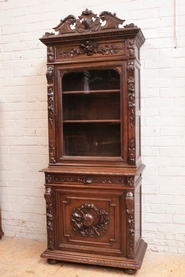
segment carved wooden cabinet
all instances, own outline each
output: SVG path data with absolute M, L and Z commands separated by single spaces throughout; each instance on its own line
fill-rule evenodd
M 48 241 L 48 247 L 41 256 L 48 259 L 49 264 L 60 260 L 65 261 L 123 268 L 126 272 L 131 274 L 140 268 L 146 249 L 146 244 L 141 237 L 141 189 L 142 173 L 144 166 L 141 161 L 140 130 L 140 48 L 145 40 L 141 30 L 133 24 L 123 25 L 124 21 L 109 12 L 103 12 L 98 16 L 89 10 L 85 10 L 77 19 L 71 15 L 67 17 L 54 29 L 56 33 L 47 33 L 40 39 L 47 47 L 47 73 L 48 117 L 49 139 L 49 166 L 43 170 L 45 174 L 45 190 Z

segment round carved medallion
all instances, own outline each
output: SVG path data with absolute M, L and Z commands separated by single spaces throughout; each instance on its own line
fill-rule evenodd
M 105 233 L 106 230 L 109 222 L 109 213 L 103 209 L 99 209 L 93 204 L 84 204 L 80 207 L 78 207 L 74 208 L 71 216 L 71 220 L 73 228 L 73 230 L 83 236 L 97 237 L 101 235 L 101 233 Z

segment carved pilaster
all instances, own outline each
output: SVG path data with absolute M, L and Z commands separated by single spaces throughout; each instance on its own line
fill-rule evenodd
M 126 203 L 127 221 L 127 257 L 130 258 L 134 258 L 135 250 L 134 246 L 135 240 L 135 227 L 134 210 L 134 196 L 133 192 L 129 191 L 126 194 Z
M 47 223 L 47 227 L 48 243 L 48 249 L 54 250 L 53 235 L 53 213 L 52 196 L 52 187 L 46 187 L 45 194 L 44 196 L 46 201 L 46 211 Z
M 130 140 L 129 138 L 129 143 L 128 156 L 128 160 L 129 164 L 134 165 L 136 161 L 135 157 L 136 155 L 135 140 L 136 139 L 131 138 Z
M 46 74 L 48 89 L 47 87 L 48 94 L 47 92 L 48 100 L 48 113 L 49 131 L 49 158 L 51 163 L 55 163 L 56 162 L 55 155 L 55 138 L 54 140 L 55 134 L 55 118 L 54 99 L 54 67 L 52 66 L 48 66 Z

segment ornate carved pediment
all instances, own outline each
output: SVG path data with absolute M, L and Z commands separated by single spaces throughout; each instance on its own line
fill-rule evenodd
M 86 9 L 87 10 L 83 11 L 81 15 L 77 18 L 73 15 L 68 15 L 65 19 L 60 21 L 60 22 L 57 26 L 53 28 L 58 34 L 79 33 L 86 33 L 95 32 L 99 30 L 112 29 L 118 29 L 120 24 L 121 26 L 125 20 L 122 20 L 117 17 L 115 13 L 113 14 L 109 12 L 105 11 L 101 12 L 99 16 L 98 16 L 90 10 Z M 55 35 L 53 33 L 46 33 L 45 36 Z

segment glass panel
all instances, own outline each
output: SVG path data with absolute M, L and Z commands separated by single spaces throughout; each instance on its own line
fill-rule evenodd
M 64 140 L 64 155 L 71 156 L 120 156 L 120 124 L 106 123 L 65 123 L 63 128 Z
M 120 87 L 120 78 L 119 74 L 116 70 L 110 69 L 106 70 L 91 70 L 80 72 L 75 72 L 65 73 L 62 79 L 62 88 L 63 92 L 68 91 L 80 91 L 87 92 L 90 90 L 100 90 L 115 89 L 119 89 Z
M 120 75 L 115 69 L 106 69 L 104 70 L 92 70 L 80 72 L 71 72 L 65 73 L 62 79 L 63 130 L 63 156 L 120 156 L 121 151 L 120 148 Z
M 64 94 L 63 97 L 63 119 L 66 120 L 91 120 L 95 119 L 99 120 L 104 119 L 120 119 L 120 93 L 118 92 L 109 92 L 105 93 L 99 93 L 77 94 Z

